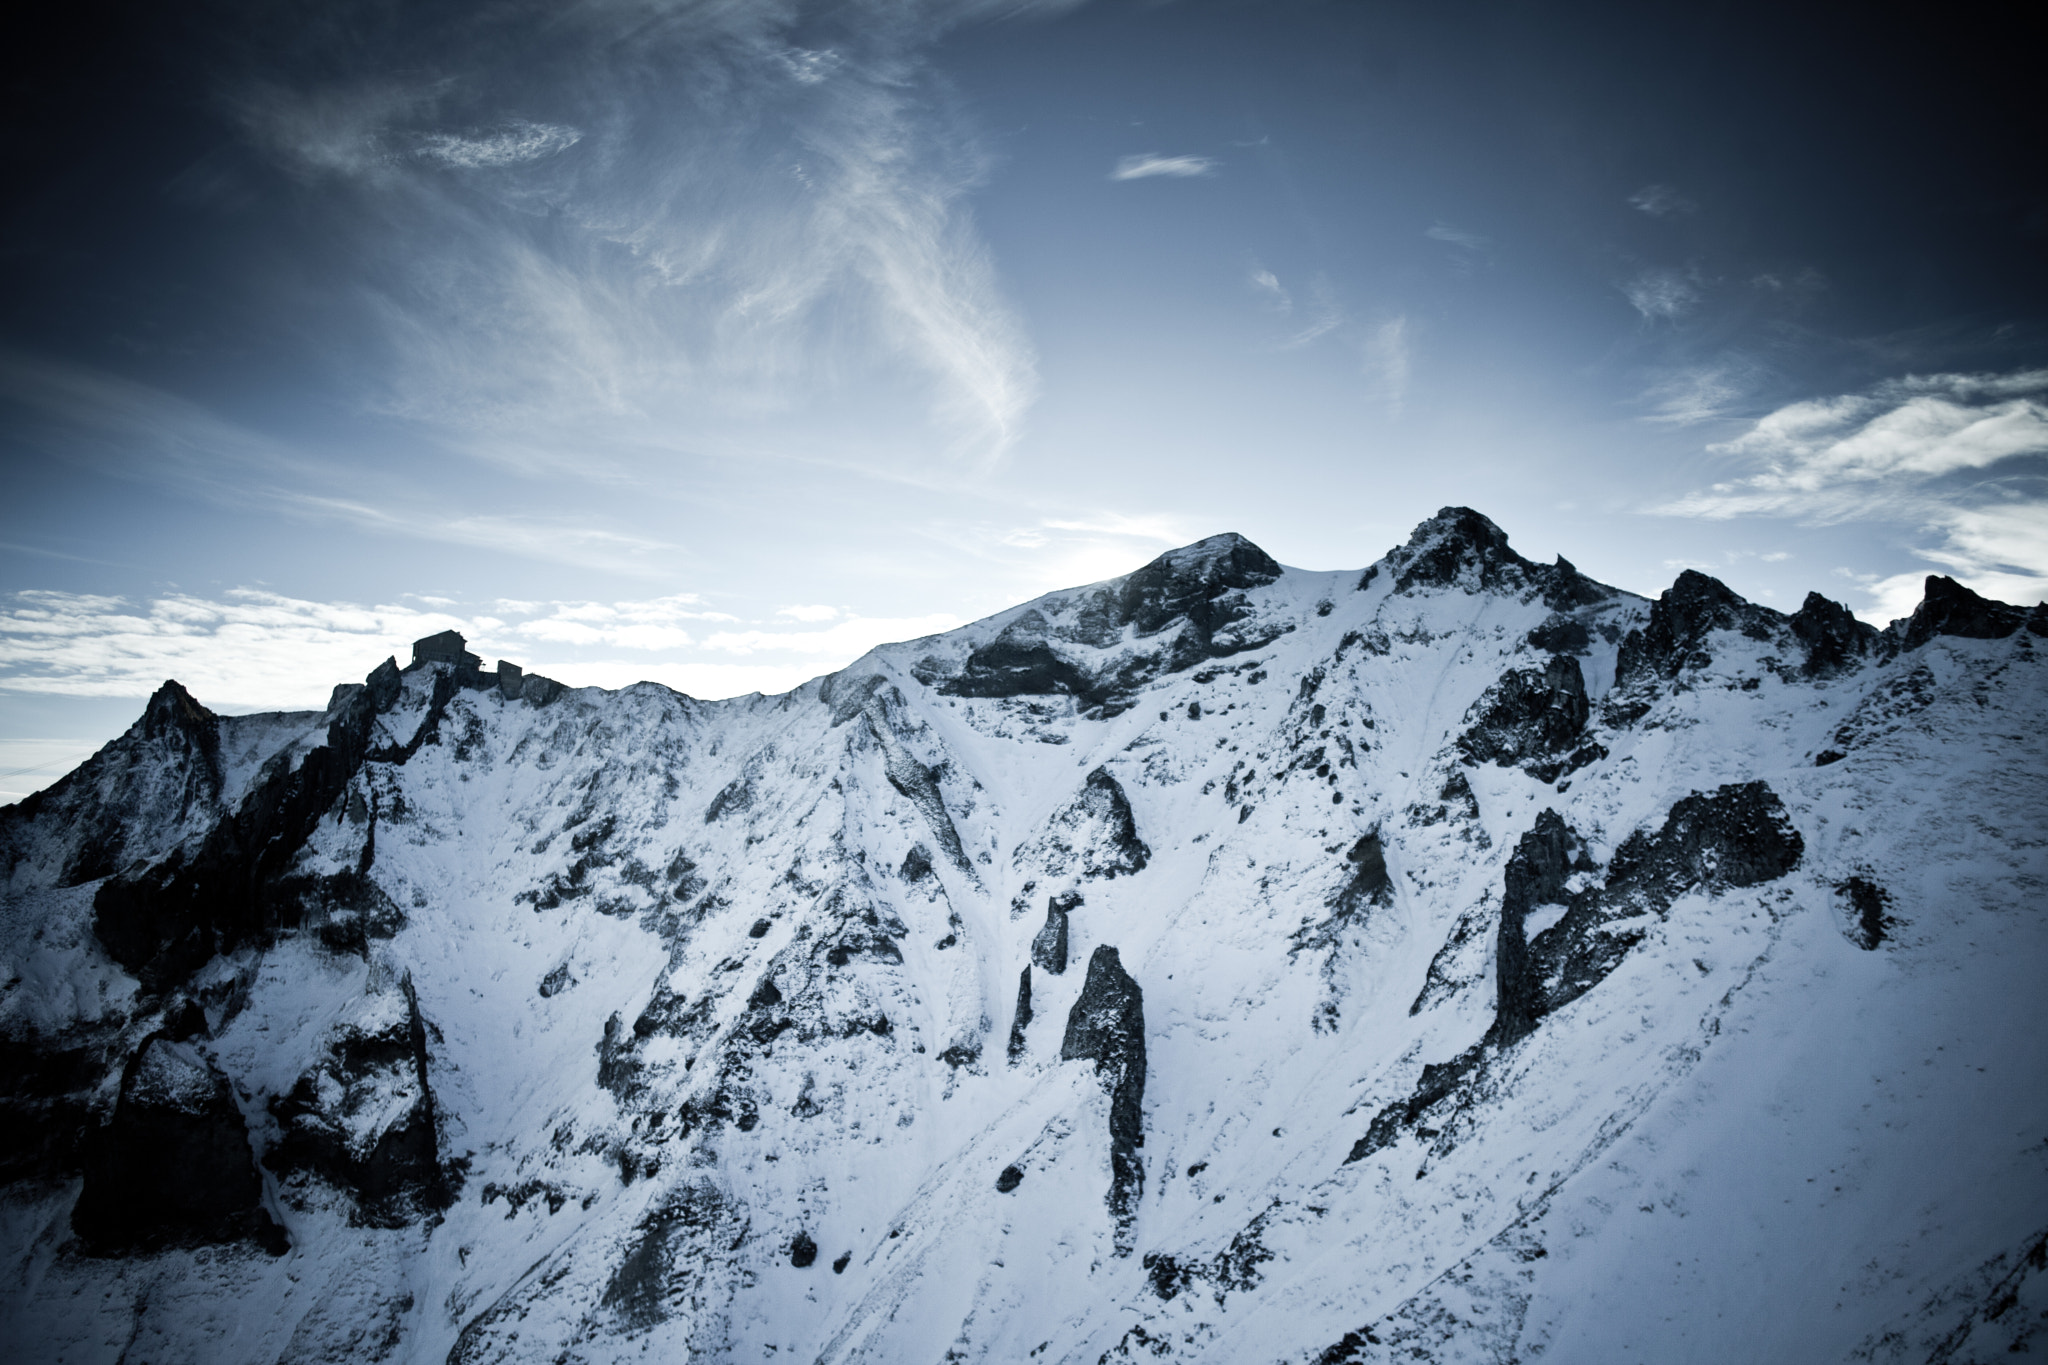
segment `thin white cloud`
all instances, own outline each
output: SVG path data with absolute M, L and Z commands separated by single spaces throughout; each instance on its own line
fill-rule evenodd
M 1700 290 L 1690 272 L 1667 268 L 1650 268 L 1642 271 L 1621 286 L 1622 291 L 1634 308 L 1648 321 L 1673 321 L 1690 312 L 1700 302 Z
M 1426 237 L 1474 252 L 1484 252 L 1492 246 L 1491 239 L 1479 234 L 1463 230 L 1439 221 L 1424 232 Z
M 791 78 L 802 85 L 814 85 L 825 82 L 844 62 L 838 53 L 830 50 L 811 50 L 792 46 L 777 54 L 777 58 Z
M 1292 296 L 1272 271 L 1255 265 L 1248 277 L 1248 282 L 1253 288 L 1266 296 L 1273 310 L 1283 314 L 1291 312 L 1293 305 Z
M 662 572 L 675 546 L 585 518 L 474 513 L 451 516 L 440 503 L 368 502 L 356 491 L 362 483 L 354 466 L 316 458 L 284 442 L 226 420 L 183 398 L 117 377 L 0 352 L 0 395 L 24 405 L 52 428 L 51 442 L 126 477 L 189 491 L 223 506 L 335 523 L 430 542 L 488 549 L 524 557 L 639 575 Z
M 790 41 L 810 24 L 808 6 L 665 3 L 649 0 L 570 8 L 513 0 L 478 20 L 479 39 L 410 84 L 275 82 L 234 92 L 253 140 L 299 172 L 350 185 L 328 205 L 347 260 L 378 262 L 356 285 L 390 356 L 363 384 L 359 400 L 370 410 L 432 424 L 450 440 L 546 448 L 545 432 L 589 446 L 600 423 L 630 442 L 655 431 L 673 443 L 887 389 L 907 424 L 928 423 L 937 441 L 903 449 L 991 462 L 1013 445 L 1037 393 L 1036 359 L 973 223 L 965 198 L 985 177 L 989 158 L 922 54 L 948 28 L 1025 8 L 1061 8 L 1067 0 L 997 6 L 982 0 L 856 4 L 844 45 L 818 50 Z M 519 89 L 554 118 L 463 127 L 464 104 L 480 89 Z M 491 172 L 453 183 L 447 169 Z
M 962 622 L 950 613 L 906 618 L 848 617 L 822 629 L 750 627 L 728 613 L 707 610 L 694 594 L 621 602 L 495 602 L 490 613 L 447 607 L 319 602 L 239 588 L 214 599 L 174 592 L 141 604 L 105 595 L 29 591 L 0 600 L 0 690 L 88 697 L 144 697 L 173 676 L 208 704 L 235 709 L 310 709 L 324 705 L 333 684 L 359 679 L 387 655 L 408 661 L 412 641 L 450 628 L 464 632 L 473 651 L 489 662 L 503 657 L 576 686 L 656 681 L 702 696 L 725 696 L 778 684 L 782 690 L 854 660 L 876 645 L 951 629 Z M 588 656 L 590 651 L 625 651 L 638 658 Z M 718 657 L 735 655 L 751 660 L 738 666 Z
M 439 132 L 422 135 L 414 147 L 418 156 L 453 168 L 470 170 L 504 168 L 538 160 L 564 151 L 581 140 L 582 134 L 574 127 L 518 121 L 495 129 L 467 134 Z
M 1690 214 L 1697 211 L 1698 205 L 1673 187 L 1665 184 L 1648 184 L 1630 196 L 1628 201 L 1631 206 L 1652 217 L 1661 217 Z
M 1192 178 L 1212 175 L 1221 162 L 1214 158 L 1196 155 L 1162 155 L 1155 153 L 1140 153 L 1120 158 L 1108 177 L 1114 181 L 1127 181 L 1153 177 Z
M 2048 478 L 2040 467 L 2048 452 L 2048 370 L 2022 370 L 2001 374 L 1940 374 L 1891 380 L 1866 392 L 1795 402 L 1768 414 L 1736 438 L 1707 449 L 1752 471 L 1652 509 L 1661 514 L 1719 520 L 1745 516 L 1788 516 L 1822 524 L 1876 519 L 1916 526 L 1926 542 L 1913 552 L 1985 594 L 2029 603 L 2048 596 Z M 1867 580 L 1866 589 L 1879 610 L 1898 616 L 1918 600 L 1922 573 Z
M 1745 399 L 1761 376 L 1758 365 L 1739 357 L 1726 357 L 1706 363 L 1679 368 L 1660 374 L 1641 397 L 1651 410 L 1643 420 L 1677 426 L 1693 425 L 1725 417 Z
M 813 605 L 793 605 L 779 608 L 776 615 L 807 623 L 813 623 L 834 620 L 839 614 L 838 609 L 828 605 L 817 604 Z
M 1401 315 L 1382 323 L 1368 337 L 1363 360 L 1363 370 L 1369 393 L 1375 399 L 1386 403 L 1398 411 L 1404 402 L 1409 385 L 1412 367 L 1410 330 L 1407 318 Z

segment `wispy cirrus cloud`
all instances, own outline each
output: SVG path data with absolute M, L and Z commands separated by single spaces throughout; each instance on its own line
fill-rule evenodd
M 1492 240 L 1484 235 L 1467 231 L 1439 221 L 1424 232 L 1424 236 L 1473 252 L 1484 252 L 1492 247 Z
M 1649 410 L 1643 420 L 1675 426 L 1694 425 L 1726 417 L 1749 395 L 1762 376 L 1762 367 L 1742 355 L 1725 355 L 1709 361 L 1671 369 L 1657 375 L 1640 397 Z
M 1639 272 L 1619 287 L 1629 302 L 1646 321 L 1674 321 L 1691 312 L 1702 300 L 1698 282 L 1691 271 L 1662 267 L 1651 267 Z
M 1652 509 L 1666 515 L 1720 520 L 1748 516 L 1784 516 L 1824 524 L 1856 520 L 1897 522 L 1916 528 L 1914 553 L 1988 595 L 2029 602 L 2048 597 L 2048 370 L 2022 370 L 1999 374 L 1935 374 L 1890 380 L 1867 391 L 1787 404 L 1753 423 L 1749 430 L 1708 450 L 1751 471 Z M 1863 580 L 1879 611 L 1903 615 L 1919 597 L 1921 573 Z
M 372 502 L 364 493 L 360 467 L 317 457 L 284 440 L 220 417 L 197 403 L 124 378 L 0 351 L 0 398 L 34 416 L 33 431 L 43 449 L 79 458 L 120 476 L 192 493 L 222 506 L 342 525 L 384 534 L 637 575 L 665 571 L 675 545 L 584 515 L 449 511 L 444 499 L 407 496 L 399 479 L 376 480 L 385 498 Z M 607 471 L 593 459 L 588 474 L 602 481 Z
M 1669 184 L 1653 183 L 1644 186 L 1628 198 L 1630 206 L 1647 215 L 1657 217 L 1688 215 L 1698 211 L 1698 204 Z
M 875 391 L 878 379 L 919 392 L 945 452 L 988 461 L 1009 449 L 1036 394 L 1036 360 L 965 206 L 988 166 L 970 124 L 924 60 L 927 47 L 951 27 L 1021 8 L 978 0 L 677 6 L 646 0 L 568 8 L 520 0 L 460 19 L 445 43 L 402 42 L 386 24 L 344 22 L 361 0 L 344 0 L 335 30 L 351 30 L 356 48 L 310 72 L 291 32 L 263 53 L 264 75 L 229 82 L 251 139 L 322 194 L 341 271 L 387 355 L 361 382 L 365 406 L 457 433 L 526 436 L 539 427 L 588 433 L 593 422 L 662 433 L 702 432 Z
M 514 166 L 558 154 L 579 142 L 583 136 L 576 128 L 518 120 L 499 128 L 462 134 L 439 132 L 424 134 L 415 145 L 416 156 L 462 170 L 491 169 Z
M 1371 397 L 1386 404 L 1398 413 L 1404 404 L 1410 382 L 1412 365 L 1412 341 L 1410 323 L 1405 315 L 1386 320 L 1373 329 L 1366 342 L 1362 368 Z
M 1128 181 L 1155 177 L 1178 178 L 1195 178 L 1213 175 L 1222 163 L 1215 158 L 1197 155 L 1163 155 L 1156 153 L 1140 153 L 1121 157 L 1109 174 L 1112 181 Z

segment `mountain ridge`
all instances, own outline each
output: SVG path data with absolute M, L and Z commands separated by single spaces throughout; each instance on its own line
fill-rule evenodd
M 1290 571 L 1235 534 L 1201 540 L 1121 578 L 1045 595 L 952 632 L 887 646 L 784 695 L 702 702 L 660 687 L 569 689 L 434 636 L 309 713 L 219 717 L 167 682 L 128 734 L 0 819 L 6 892 L 0 1141 L 13 1319 L 48 1359 L 98 1359 L 115 1338 L 224 1359 L 601 1360 L 662 1348 L 696 1358 L 943 1359 L 1497 1359 L 1606 1345 L 1675 1357 L 1736 1283 L 1765 1234 L 1733 1235 L 1658 1323 L 1582 1286 L 1648 1235 L 1614 1224 L 1619 1188 L 1663 1179 L 1669 1200 L 1775 1218 L 1739 1180 L 1644 1174 L 1718 1125 L 1777 1113 L 1728 1056 L 1832 1092 L 1840 1046 L 1885 1073 L 1948 1040 L 1991 1072 L 2038 1067 L 2016 982 L 2048 959 L 2026 888 L 2043 876 L 2042 608 L 2008 607 L 1936 577 L 1915 614 L 1878 631 L 1816 594 L 1787 616 L 1691 570 L 1653 601 L 1521 557 L 1478 512 L 1447 507 L 1367 571 Z M 2048 1305 L 2025 1248 L 2048 1219 L 2043 1105 L 1946 1068 L 1888 1113 L 1916 1135 L 1941 1111 L 1977 1116 L 1946 1180 L 1996 1184 L 2002 1201 L 1959 1193 L 1939 1226 L 1838 1200 L 1841 1320 L 1760 1317 L 1742 1326 L 1751 1359 L 1936 1359 L 1944 1339 L 2025 1344 Z M 1923 1150 L 1844 1098 L 1772 1149 L 1862 1160 L 1870 1182 L 1920 1171 Z M 226 1172 L 181 1206 L 136 1195 L 143 1154 L 184 1142 Z M 1800 1031 L 1790 1061 L 1751 1054 L 1821 1002 L 1858 1021 L 1859 1041 Z M 1890 1267 L 1887 1292 L 1854 1280 L 1858 1256 Z

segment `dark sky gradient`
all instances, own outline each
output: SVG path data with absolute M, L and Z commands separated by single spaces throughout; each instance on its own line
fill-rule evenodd
M 704 695 L 791 686 L 880 640 L 968 619 L 1040 590 L 1127 570 L 1171 544 L 1234 528 L 1305 567 L 1366 564 L 1444 502 L 1479 506 L 1525 548 L 1646 593 L 1693 564 L 1782 609 L 1817 588 L 1879 622 L 1907 608 L 1929 570 L 2010 599 L 2039 600 L 2048 581 L 2048 154 L 2034 49 L 2000 9 L 1178 3 L 514 4 L 73 5 L 7 52 L 0 301 L 0 770 L 47 768 L 118 728 L 167 672 L 225 707 L 312 705 L 398 642 L 444 625 L 575 683 L 656 678 Z

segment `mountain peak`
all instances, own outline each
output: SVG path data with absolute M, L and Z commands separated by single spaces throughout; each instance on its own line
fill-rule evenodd
M 167 679 L 150 698 L 138 723 L 143 737 L 152 739 L 173 733 L 194 737 L 212 734 L 217 725 L 218 717 L 198 701 L 177 680 Z

